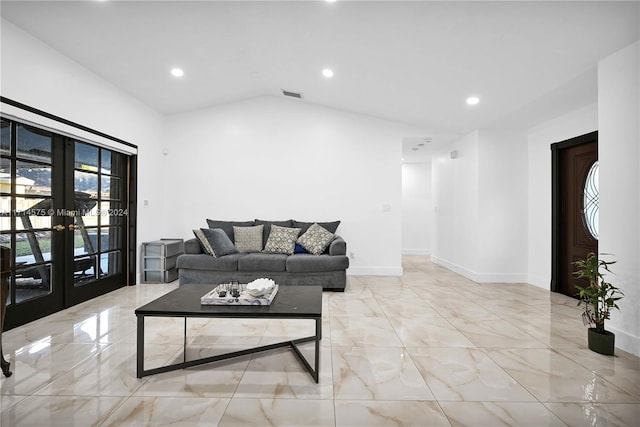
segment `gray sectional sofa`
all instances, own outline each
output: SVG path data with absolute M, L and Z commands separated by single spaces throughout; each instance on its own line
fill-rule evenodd
M 250 221 L 224 221 L 207 219 L 208 229 L 193 230 L 196 237 L 185 241 L 185 253 L 178 257 L 177 264 L 180 285 L 195 283 L 227 283 L 235 279 L 243 284 L 262 277 L 270 278 L 280 285 L 321 285 L 324 290 L 344 291 L 346 284 L 346 271 L 350 262 L 346 254 L 346 241 L 335 233 L 340 221 L 329 222 L 271 221 L 258 220 Z M 284 233 L 290 238 L 283 245 L 280 232 Z M 290 248 L 291 236 L 297 236 L 294 248 Z M 251 233 L 254 237 L 253 242 L 246 240 Z M 255 233 L 261 233 L 261 240 Z

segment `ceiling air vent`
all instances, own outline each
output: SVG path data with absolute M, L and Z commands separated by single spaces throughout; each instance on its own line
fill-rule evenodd
M 284 96 L 292 97 L 294 98 L 301 99 L 302 97 L 302 93 L 295 92 L 282 89 L 282 92 Z

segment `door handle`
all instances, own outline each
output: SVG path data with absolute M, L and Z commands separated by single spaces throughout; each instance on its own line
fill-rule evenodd
M 75 230 L 80 230 L 84 228 L 85 227 L 77 225 L 71 224 L 69 224 L 68 228 L 70 231 Z
M 54 226 L 53 225 L 53 229 L 56 231 L 63 231 L 65 229 L 64 225 L 59 224 Z

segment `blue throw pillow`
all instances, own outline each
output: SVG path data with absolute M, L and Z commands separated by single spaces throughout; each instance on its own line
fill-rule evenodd
M 299 244 L 296 244 L 295 246 L 294 253 L 309 253 L 306 249 Z

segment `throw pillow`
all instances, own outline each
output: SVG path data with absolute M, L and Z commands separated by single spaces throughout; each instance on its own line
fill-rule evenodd
M 279 225 L 272 224 L 270 233 L 263 252 L 272 253 L 278 253 L 290 255 L 294 253 L 295 244 L 301 229 L 299 228 L 292 228 L 277 226 Z
M 251 221 L 231 221 L 219 220 L 207 219 L 208 228 L 212 229 L 219 228 L 225 231 L 228 237 L 233 241 L 234 239 L 233 230 L 233 226 L 237 226 L 242 227 L 258 225 Z
M 215 255 L 214 251 L 205 235 L 203 231 L 199 229 L 194 229 L 193 232 L 195 236 L 199 242 L 205 253 L 215 257 Z
M 296 243 L 294 251 L 294 253 L 298 254 L 305 253 L 309 253 L 306 249 L 301 246 L 300 244 Z
M 263 248 L 262 244 L 263 238 L 263 225 L 256 225 L 258 226 L 244 227 L 233 226 L 234 238 L 234 244 L 239 252 L 244 253 L 260 252 Z
M 273 225 L 277 225 L 282 227 L 293 228 L 293 220 L 275 221 L 270 221 L 258 219 L 255 219 L 255 225 L 264 225 L 263 236 L 263 246 L 265 246 L 267 241 L 270 234 L 272 224 Z
M 296 242 L 311 253 L 317 255 L 322 254 L 334 238 L 335 235 L 316 223 L 314 223 Z
M 238 253 L 238 251 L 224 230 L 217 228 L 213 229 L 201 228 L 201 229 L 212 248 L 214 253 L 214 257 L 220 257 L 231 254 Z
M 295 220 L 293 222 L 293 227 L 300 228 L 302 229 L 301 234 L 304 234 L 309 228 L 309 227 L 315 223 L 321 226 L 330 232 L 335 234 L 337 229 L 341 222 L 340 220 L 328 222 L 303 222 Z

